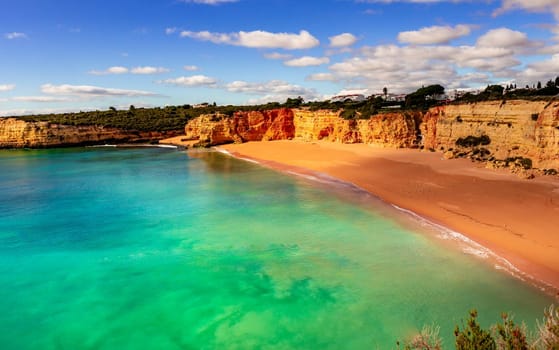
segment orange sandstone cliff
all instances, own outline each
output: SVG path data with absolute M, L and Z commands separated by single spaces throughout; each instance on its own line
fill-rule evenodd
M 445 156 L 454 156 L 478 150 L 478 154 L 485 153 L 483 157 L 490 161 L 496 161 L 516 158 L 520 157 L 530 159 L 533 166 L 542 169 L 559 169 L 559 101 L 532 101 L 511 100 L 507 101 L 490 101 L 478 103 L 442 106 L 430 109 L 423 119 L 421 129 L 424 146 L 439 151 L 447 152 Z M 469 147 L 460 146 L 459 139 L 465 140 L 469 136 L 480 137 L 485 136 L 489 143 Z
M 164 137 L 161 133 L 153 132 L 143 132 L 127 131 L 114 128 L 109 128 L 97 126 L 76 126 L 53 124 L 46 122 L 28 122 L 14 118 L 0 118 L 0 148 L 22 148 L 26 147 L 33 148 L 56 147 L 77 145 L 96 144 L 111 142 L 132 142 L 147 141 Z
M 289 109 L 275 109 L 277 110 L 241 112 L 236 112 L 233 116 L 229 117 L 221 114 L 203 115 L 190 121 L 185 127 L 186 139 L 199 140 L 199 145 L 204 146 L 210 146 L 228 143 L 238 143 L 250 141 L 273 140 L 291 139 L 294 137 L 293 110 Z
M 309 141 L 323 140 L 344 143 L 363 143 L 386 147 L 409 148 L 419 147 L 444 152 L 446 158 L 465 157 L 473 160 L 487 162 L 490 167 L 508 167 L 526 170 L 533 167 L 548 170 L 559 170 L 559 101 L 539 101 L 510 100 L 451 105 L 435 107 L 426 112 L 404 112 L 382 113 L 365 120 L 352 119 L 347 120 L 340 117 L 340 112 L 328 110 L 311 111 L 307 109 L 282 109 L 266 111 L 239 112 L 230 117 L 222 115 L 205 115 L 190 121 L 185 128 L 187 139 L 199 140 L 199 145 L 209 146 L 235 142 L 288 139 L 297 139 Z

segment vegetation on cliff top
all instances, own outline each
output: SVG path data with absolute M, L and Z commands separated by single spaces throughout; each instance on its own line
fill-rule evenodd
M 320 101 L 306 102 L 301 97 L 289 98 L 283 103 L 276 102 L 252 106 L 220 106 L 205 104 L 198 108 L 194 108 L 190 105 L 160 107 L 150 108 L 136 108 L 132 106 L 127 110 L 118 110 L 112 107 L 105 111 L 93 111 L 73 113 L 34 115 L 17 117 L 25 121 L 47 121 L 52 123 L 70 125 L 92 125 L 117 128 L 125 130 L 152 131 L 181 131 L 187 122 L 203 114 L 218 114 L 231 116 L 238 111 L 252 111 L 267 110 L 279 108 L 299 108 L 304 107 L 313 110 L 342 110 L 341 116 L 346 119 L 368 119 L 374 115 L 396 109 L 417 110 L 425 110 L 433 106 L 449 102 L 443 86 L 436 84 L 422 87 L 399 100 L 390 100 L 387 95 L 387 89 L 383 88 L 383 95 L 373 95 L 362 101 L 356 102 L 348 100 L 343 102 Z M 532 88 L 517 89 L 513 84 L 505 87 L 498 85 L 490 85 L 483 91 L 477 94 L 467 93 L 454 100 L 455 103 L 465 103 L 507 99 L 547 99 L 559 94 L 559 77 L 554 81 L 550 79 L 544 87 L 539 83 Z

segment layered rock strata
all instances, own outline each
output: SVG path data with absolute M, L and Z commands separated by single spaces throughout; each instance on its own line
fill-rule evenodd
M 520 171 L 535 168 L 548 170 L 559 169 L 559 101 L 538 101 L 511 100 L 507 101 L 492 101 L 435 107 L 426 112 L 398 112 L 377 114 L 366 120 L 340 118 L 340 112 L 327 110 L 313 111 L 306 109 L 283 109 L 267 111 L 239 112 L 230 117 L 219 115 L 205 115 L 190 121 L 185 128 L 187 138 L 200 141 L 199 145 L 208 146 L 236 142 L 288 139 L 299 139 L 309 141 L 323 140 L 344 143 L 363 143 L 389 147 L 406 148 L 418 147 L 443 152 L 447 158 L 466 157 L 473 160 L 487 162 L 490 167 L 511 167 Z
M 28 122 L 14 118 L 0 118 L 0 148 L 34 148 L 63 147 L 70 146 L 109 143 L 138 142 L 156 140 L 167 135 L 157 132 L 140 132 L 123 130 L 98 126 L 76 126 L 53 124 L 46 122 Z

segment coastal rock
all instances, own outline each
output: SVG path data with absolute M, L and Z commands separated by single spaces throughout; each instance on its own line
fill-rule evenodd
M 230 117 L 221 114 L 207 115 L 203 115 L 188 122 L 185 127 L 186 139 L 199 140 L 199 146 L 210 146 L 231 143 L 237 143 L 266 140 L 268 141 L 277 140 L 292 139 L 294 136 L 295 127 L 293 123 L 293 111 L 290 109 L 274 109 L 276 110 L 260 111 L 236 112 Z
M 109 128 L 98 126 L 76 126 L 53 124 L 46 122 L 28 122 L 14 118 L 0 118 L 0 148 L 39 148 L 94 144 L 118 142 L 137 142 L 154 140 L 163 137 L 163 133 L 151 132 L 145 132 L 127 131 L 114 128 Z
M 452 151 L 457 155 L 468 154 L 476 149 L 460 143 L 470 137 L 476 138 L 485 137 L 490 142 L 479 146 L 490 153 L 490 158 L 499 160 L 514 159 L 520 157 L 530 159 L 534 167 L 541 168 L 559 169 L 559 101 L 542 101 L 505 100 L 501 101 L 491 101 L 467 104 L 450 105 L 432 108 L 425 116 L 420 127 L 424 148 L 445 152 Z

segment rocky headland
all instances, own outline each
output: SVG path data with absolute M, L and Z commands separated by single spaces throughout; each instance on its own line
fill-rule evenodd
M 38 122 L 29 122 L 13 118 L 0 118 L 0 148 L 39 148 L 62 147 L 85 145 L 91 145 L 109 143 L 126 143 L 149 142 L 158 140 L 165 137 L 173 136 L 173 133 L 152 132 L 140 131 L 132 131 L 100 126 L 85 125 L 79 126 L 56 124 L 42 121 Z

